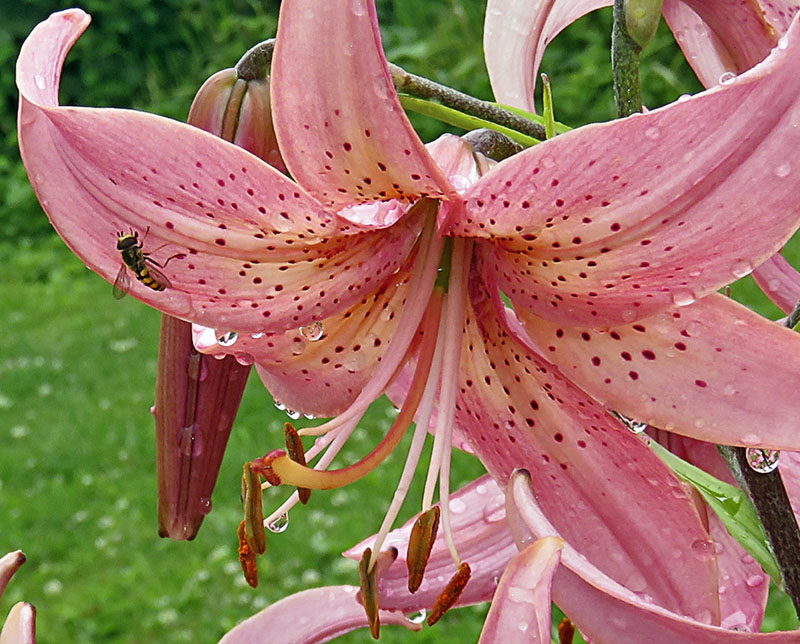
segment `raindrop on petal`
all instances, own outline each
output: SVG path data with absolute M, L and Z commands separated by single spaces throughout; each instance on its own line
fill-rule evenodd
M 660 135 L 660 131 L 658 127 L 652 126 L 646 129 L 644 134 L 647 139 L 654 140 L 658 139 Z
M 217 342 L 222 346 L 227 347 L 232 346 L 236 342 L 238 338 L 238 334 L 232 331 L 230 332 L 217 333 Z
M 719 78 L 719 83 L 722 85 L 729 84 L 736 80 L 737 74 L 731 71 L 727 71 L 722 74 Z
M 254 339 L 259 339 L 264 336 L 263 332 L 259 332 L 251 334 L 251 337 Z
M 791 171 L 791 165 L 787 162 L 782 164 L 781 164 L 775 168 L 775 175 L 780 178 L 783 178 L 789 175 Z
M 691 291 L 685 290 L 677 290 L 672 292 L 671 296 L 674 304 L 679 307 L 691 305 L 695 302 L 695 295 Z
M 769 473 L 773 471 L 778 467 L 780 452 L 776 450 L 756 448 L 746 448 L 746 456 L 748 464 L 753 470 L 759 473 Z
M 46 83 L 45 79 L 42 75 L 38 74 L 36 74 L 34 78 L 35 83 L 37 87 L 41 90 L 47 89 L 46 88 Z
M 268 523 L 267 527 L 271 532 L 276 533 L 280 533 L 284 532 L 288 528 L 289 522 L 289 518 L 288 513 L 284 513 L 277 518 L 273 521 Z
M 742 260 L 734 263 L 731 268 L 731 272 L 733 276 L 737 279 L 744 277 L 752 272 L 753 268 L 752 264 L 746 260 Z
M 314 322 L 308 325 L 300 327 L 299 331 L 303 338 L 311 342 L 315 342 L 321 339 L 324 335 L 324 328 L 322 322 Z

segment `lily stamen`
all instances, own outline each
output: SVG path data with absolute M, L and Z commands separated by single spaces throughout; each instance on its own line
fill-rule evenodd
M 290 422 L 285 423 L 284 431 L 287 449 L 290 458 L 295 462 L 303 466 L 307 465 L 306 458 L 303 445 L 297 431 Z M 308 503 L 311 493 L 309 488 L 297 488 L 298 498 L 304 505 Z
M 409 538 L 407 558 L 408 576 L 408 592 L 415 593 L 422 584 L 424 574 L 437 533 L 440 517 L 440 508 L 435 506 L 426 512 L 420 514 L 414 524 Z
M 432 626 L 441 619 L 444 615 L 456 602 L 463 591 L 471 576 L 471 570 L 468 563 L 464 562 L 459 565 L 458 569 L 438 598 L 426 620 L 428 626 Z

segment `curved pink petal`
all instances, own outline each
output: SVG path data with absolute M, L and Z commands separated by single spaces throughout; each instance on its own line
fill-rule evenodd
M 466 193 L 466 217 L 453 228 L 454 233 L 492 239 L 496 250 L 486 253 L 485 267 L 509 298 L 545 318 L 590 326 L 603 326 L 632 322 L 674 305 L 686 304 L 744 275 L 777 251 L 800 224 L 800 211 L 794 189 L 800 165 L 791 161 L 800 139 L 800 99 L 800 28 L 796 24 L 784 42 L 766 61 L 729 84 L 651 112 L 608 123 L 587 126 L 551 139 L 499 164 Z
M 616 582 L 590 563 L 568 541 L 563 548 L 560 566 L 554 578 L 553 595 L 556 602 L 582 632 L 596 644 L 642 644 L 646 643 L 695 644 L 746 644 L 750 643 L 795 644 L 800 641 L 800 635 L 797 631 L 774 633 L 751 633 L 728 630 L 709 624 L 712 618 L 710 614 L 698 615 L 699 619 L 691 619 L 640 597 Z M 509 523 L 517 541 L 523 545 L 533 539 L 548 536 L 559 536 L 556 529 L 545 516 L 538 504 L 526 473 L 517 473 L 511 480 L 507 494 L 509 506 Z
M 9 553 L 0 558 L 0 598 L 9 581 L 15 572 L 25 563 L 26 559 L 25 555 L 20 549 Z
M 368 200 L 407 199 L 423 196 L 457 197 L 438 167 L 428 154 L 401 107 L 388 70 L 381 43 L 374 0 L 290 0 L 282 3 L 273 65 L 272 103 L 276 131 L 284 160 L 294 178 L 328 207 L 341 207 Z
M 512 559 L 501 578 L 481 633 L 479 644 L 492 644 L 500 642 L 507 644 L 551 644 L 551 590 L 552 578 L 559 563 L 563 541 L 557 538 L 549 537 L 535 541 Z
M 793 332 L 752 312 L 728 298 L 714 293 L 690 306 L 673 309 L 635 324 L 598 331 L 552 323 L 520 310 L 520 318 L 534 343 L 556 363 L 564 374 L 605 405 L 637 420 L 680 434 L 716 443 L 740 445 L 757 445 L 779 449 L 800 449 L 800 435 L 797 430 L 796 392 L 800 386 L 800 336 Z
M 505 521 L 505 497 L 503 492 L 489 476 L 482 476 L 450 496 L 450 507 L 453 535 L 460 557 L 471 566 L 472 575 L 456 605 L 466 605 L 490 600 L 495 592 L 497 583 L 507 564 L 518 552 Z M 445 540 L 444 531 L 440 528 L 432 550 L 421 587 L 414 595 L 407 590 L 408 576 L 406 558 L 409 537 L 415 517 L 401 527 L 390 532 L 382 548 L 396 547 L 399 556 L 380 578 L 379 587 L 381 607 L 408 612 L 431 607 L 456 569 Z M 364 549 L 372 546 L 375 537 L 370 537 L 345 552 L 345 556 L 358 561 Z
M 588 559 L 635 592 L 654 597 L 657 602 L 686 614 L 708 613 L 718 618 L 716 561 L 712 558 L 700 560 L 693 553 L 709 540 L 696 509 L 675 476 L 641 440 L 620 425 L 603 408 L 564 378 L 559 370 L 513 338 L 498 323 L 498 311 L 474 300 L 466 325 L 456 422 L 488 470 L 499 480 L 504 482 L 516 466 L 530 469 L 543 509 L 564 535 Z M 482 296 L 484 285 L 475 283 L 472 298 Z
M 0 644 L 35 644 L 35 621 L 36 611 L 33 605 L 23 602 L 19 602 L 12 607 L 0 632 Z
M 538 78 L 538 69 L 546 47 L 558 33 L 578 18 L 601 7 L 613 5 L 613 0 L 488 0 L 487 5 L 483 41 L 485 59 L 494 95 L 498 102 L 530 111 L 535 113 L 534 92 Z
M 375 285 L 382 274 L 388 276 L 400 265 L 415 241 L 413 229 L 402 226 L 360 235 L 354 226 L 325 211 L 312 197 L 267 164 L 243 150 L 194 127 L 147 114 L 122 110 L 58 107 L 57 90 L 62 63 L 71 45 L 88 25 L 88 16 L 76 9 L 54 15 L 31 33 L 16 64 L 20 98 L 19 135 L 22 156 L 37 194 L 58 232 L 88 266 L 112 282 L 122 264 L 116 245 L 116 231 L 136 230 L 143 240 L 143 250 L 165 266 L 162 270 L 172 287 L 159 293 L 132 279 L 134 295 L 165 313 L 214 327 L 252 331 L 281 330 L 326 317 L 361 299 L 368 289 L 364 275 Z M 325 282 L 323 289 L 310 287 Z
M 329 641 L 353 630 L 370 626 L 364 608 L 356 599 L 358 588 L 350 586 L 331 586 L 306 590 L 282 599 L 236 626 L 220 640 L 220 644 L 271 644 L 278 642 L 285 644 L 316 644 Z M 422 626 L 409 621 L 402 613 L 381 610 L 380 615 L 381 624 L 398 624 L 417 632 Z
M 791 313 L 800 301 L 800 273 L 781 255 L 777 253 L 754 270 L 753 279 L 774 304 L 787 314 Z

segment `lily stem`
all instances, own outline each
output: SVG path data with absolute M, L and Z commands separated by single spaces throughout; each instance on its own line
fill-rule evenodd
M 735 479 L 751 500 L 761 521 L 781 572 L 785 590 L 795 606 L 795 610 L 800 616 L 800 531 L 780 474 L 780 467 L 768 473 L 758 473 L 749 466 L 746 448 L 718 445 L 718 449 L 727 463 Z M 800 302 L 784 322 L 784 326 L 791 329 L 800 321 Z
M 400 92 L 419 98 L 435 100 L 445 106 L 471 116 L 495 123 L 540 140 L 545 140 L 546 134 L 544 126 L 529 120 L 501 107 L 489 102 L 481 100 L 430 80 L 407 72 L 400 67 L 390 63 L 389 69 L 395 88 Z
M 629 35 L 626 23 L 625 0 L 614 0 L 614 18 L 612 34 L 612 64 L 615 98 L 619 117 L 626 117 L 642 110 L 639 74 L 639 64 L 642 47 Z

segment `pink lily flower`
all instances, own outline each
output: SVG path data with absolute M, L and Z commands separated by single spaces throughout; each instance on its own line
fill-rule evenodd
M 121 266 L 113 231 L 150 229 L 145 251 L 176 256 L 163 271 L 171 287 L 159 292 L 138 282 L 131 293 L 163 312 L 213 328 L 213 342 L 198 330 L 197 347 L 253 358 L 265 383 L 283 404 L 301 413 L 339 416 L 305 435 L 323 434 L 313 451 L 330 446 L 318 463 L 326 467 L 372 401 L 394 382 L 403 406 L 395 426 L 371 455 L 342 472 L 311 471 L 274 452 L 262 462 L 273 482 L 327 489 L 355 479 L 379 463 L 414 416 L 422 430 L 413 441 L 410 476 L 429 425 L 435 427 L 434 462 L 422 507 L 429 508 L 437 476 L 447 552 L 460 559 L 448 486 L 450 444 L 466 444 L 503 483 L 516 467 L 529 467 L 543 510 L 566 542 L 611 579 L 669 611 L 718 625 L 722 619 L 716 556 L 697 558 L 696 549 L 713 550 L 707 527 L 676 478 L 643 443 L 606 412 L 608 408 L 701 440 L 797 449 L 796 409 L 789 405 L 800 382 L 799 338 L 712 292 L 776 252 L 799 225 L 792 170 L 782 177 L 774 165 L 798 144 L 794 126 L 800 107 L 800 34 L 796 27 L 766 61 L 732 83 L 645 115 L 574 130 L 493 167 L 459 139 L 447 136 L 425 148 L 403 114 L 387 73 L 373 2 L 284 0 L 273 66 L 273 108 L 277 138 L 292 181 L 252 155 L 204 132 L 157 116 L 120 110 L 59 106 L 56 94 L 63 60 L 89 20 L 80 10 L 56 14 L 32 32 L 18 61 L 20 147 L 31 181 L 55 228 L 87 265 L 111 282 Z M 437 283 L 440 268 L 450 269 L 446 289 Z M 516 315 L 503 305 L 500 291 L 512 299 Z
M 800 5 L 786 0 L 743 2 L 732 0 L 663 0 L 663 15 L 688 61 L 704 86 L 711 87 L 725 79 L 744 72 L 765 58 L 787 30 Z M 590 12 L 614 4 L 613 0 L 488 0 L 484 32 L 484 51 L 493 91 L 498 102 L 535 112 L 534 95 L 540 63 L 547 45 L 568 25 Z
M 0 644 L 35 644 L 35 609 L 30 603 L 20 602 L 13 606 L 0 630 Z M 19 550 L 0 557 L 0 597 L 1 597 L 10 579 L 25 561 L 25 555 Z

